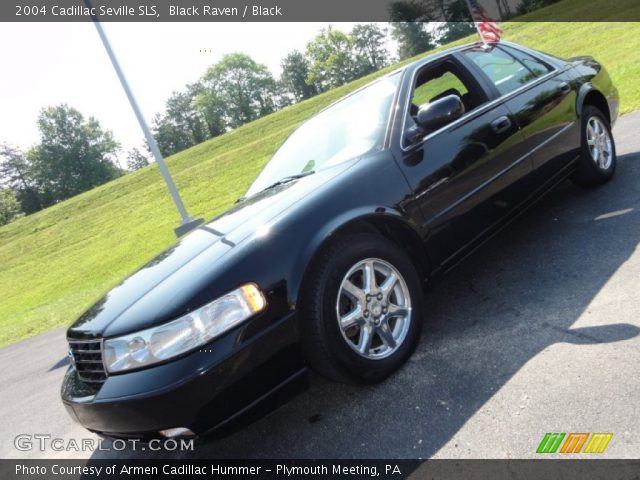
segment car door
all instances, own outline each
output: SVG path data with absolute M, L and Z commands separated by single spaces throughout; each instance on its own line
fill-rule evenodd
M 412 203 L 417 204 L 423 213 L 423 225 L 430 257 L 437 265 L 450 263 L 464 250 L 473 246 L 472 240 L 487 230 L 509 211 L 512 203 L 505 203 L 505 192 L 514 191 L 518 182 L 531 172 L 531 163 L 520 161 L 516 152 L 520 152 L 522 139 L 515 118 L 505 105 L 493 105 L 490 90 L 470 74 L 455 53 L 414 71 L 404 105 L 400 107 L 404 113 L 398 156 L 400 165 L 413 191 Z M 416 124 L 412 116 L 418 105 L 433 101 L 447 94 L 460 95 L 466 110 L 461 117 L 436 131 L 416 136 Z
M 530 177 L 534 187 L 539 186 L 568 164 L 577 152 L 580 133 L 575 106 L 577 92 L 571 76 L 556 65 L 533 52 L 513 46 L 500 44 L 491 50 L 481 47 L 469 48 L 463 52 L 463 58 L 469 61 L 470 68 L 477 68 L 477 75 L 485 75 L 495 90 L 492 94 L 501 99 L 514 116 L 523 136 L 521 151 L 529 154 L 535 175 Z

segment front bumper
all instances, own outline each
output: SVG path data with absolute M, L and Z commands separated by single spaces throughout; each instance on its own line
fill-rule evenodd
M 64 378 L 61 395 L 64 405 L 71 416 L 87 429 L 107 436 L 122 437 L 153 438 L 159 436 L 158 431 L 171 428 L 184 427 L 199 435 L 228 426 L 230 421 L 237 419 L 245 412 L 258 412 L 262 409 L 279 404 L 285 397 L 298 391 L 306 382 L 304 364 L 298 348 L 295 324 L 295 313 L 291 312 L 258 333 L 251 335 L 252 324 L 239 327 L 198 350 L 174 361 L 140 370 L 109 376 L 96 393 L 88 393 L 87 385 L 79 380 L 74 369 L 70 367 Z

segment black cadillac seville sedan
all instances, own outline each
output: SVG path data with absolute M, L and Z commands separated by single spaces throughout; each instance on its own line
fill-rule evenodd
M 238 419 L 282 400 L 305 384 L 308 367 L 336 381 L 367 383 L 380 381 L 398 369 L 412 353 L 421 331 L 423 285 L 453 266 L 559 182 L 569 178 L 585 188 L 604 183 L 614 175 L 616 155 L 611 129 L 618 113 L 618 94 L 603 66 L 589 56 L 564 60 L 506 42 L 488 47 L 476 43 L 438 53 L 401 68 L 347 96 L 304 123 L 284 143 L 235 207 L 194 231 L 117 286 L 68 329 L 71 363 L 62 387 L 62 399 L 72 417 L 92 431 L 108 436 L 142 438 L 190 436 L 223 430 Z

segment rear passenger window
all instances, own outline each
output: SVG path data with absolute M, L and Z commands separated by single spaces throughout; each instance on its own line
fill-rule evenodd
M 538 77 L 544 75 L 550 71 L 549 67 L 533 57 L 523 52 L 518 51 L 512 54 L 495 47 L 489 51 L 480 48 L 466 51 L 465 55 L 478 65 L 494 84 L 502 96 L 515 90 Z M 514 54 L 517 53 L 519 58 Z
M 522 63 L 537 77 L 542 76 L 553 71 L 550 67 L 539 59 L 523 51 L 506 46 L 499 47 L 505 49 L 508 53 L 512 55 Z

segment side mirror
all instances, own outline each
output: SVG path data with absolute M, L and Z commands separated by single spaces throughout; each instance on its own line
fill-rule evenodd
M 452 94 L 420 106 L 416 119 L 417 125 L 426 131 L 433 131 L 438 129 L 462 116 L 465 109 L 460 97 Z

